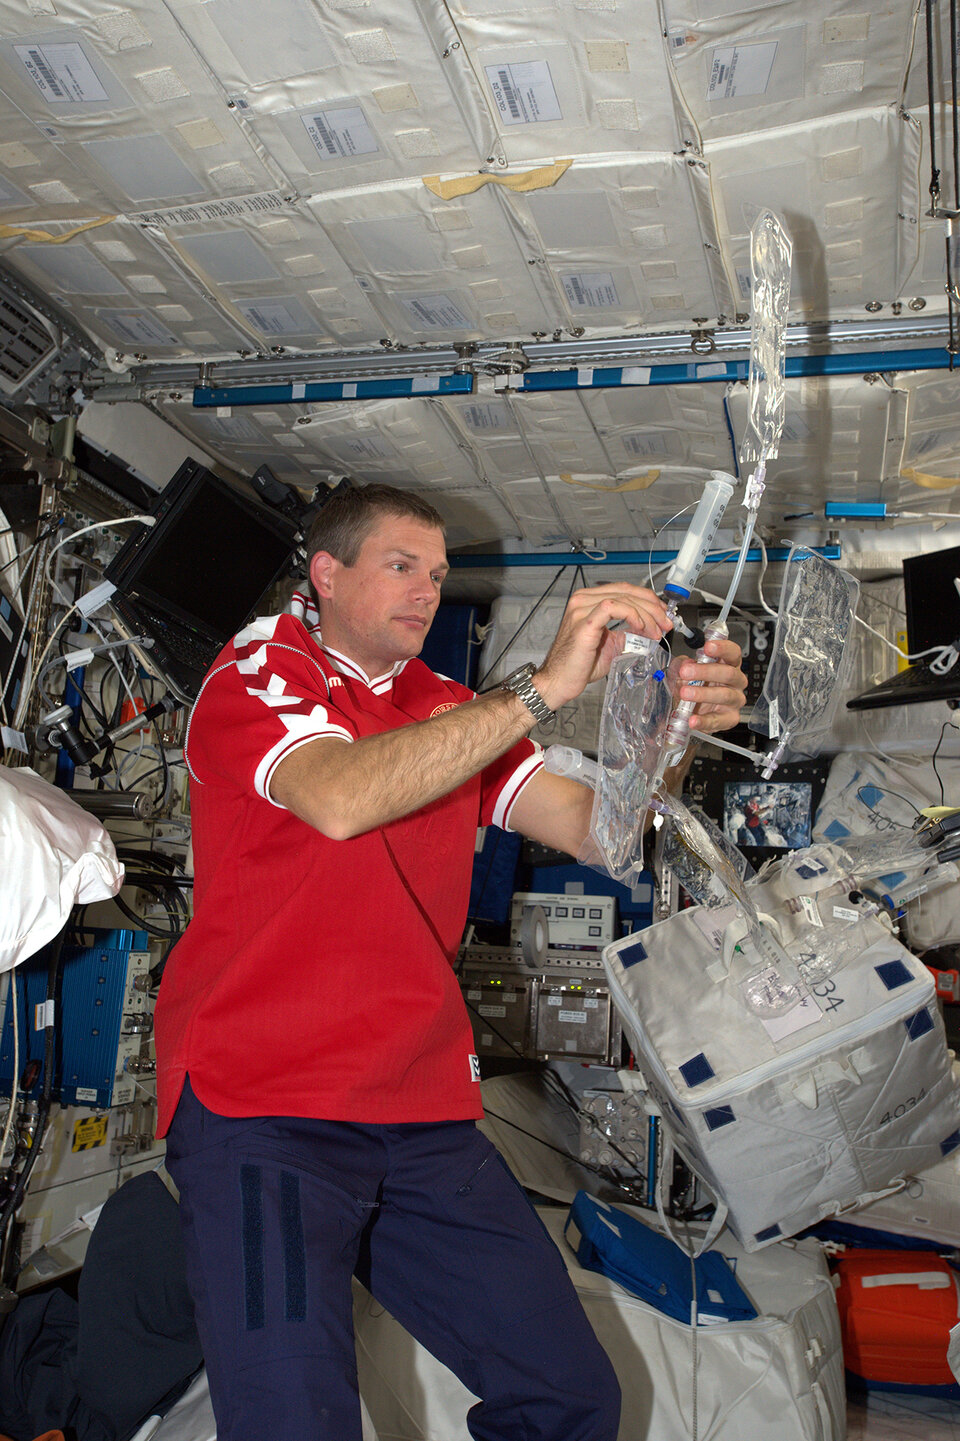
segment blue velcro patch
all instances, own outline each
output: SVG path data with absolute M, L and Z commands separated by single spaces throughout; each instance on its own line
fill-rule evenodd
M 301 1208 L 300 1179 L 295 1173 L 280 1170 L 280 1213 L 282 1242 L 285 1304 L 285 1317 L 288 1322 L 303 1322 L 306 1318 L 306 1267 L 304 1234 Z
M 242 1164 L 240 1168 L 242 1253 L 243 1260 L 246 1330 L 257 1330 L 265 1327 L 264 1235 L 261 1167 L 251 1164 Z
M 876 965 L 875 970 L 887 989 L 892 990 L 910 982 L 912 978 L 911 973 L 902 960 L 895 960 Z
M 923 1008 L 912 1016 L 905 1019 L 904 1024 L 911 1041 L 917 1039 L 934 1029 L 934 1021 L 927 1008 Z
M 621 964 L 625 967 L 629 967 L 647 958 L 647 953 L 642 943 L 638 940 L 618 952 L 618 954 Z
M 732 1108 L 726 1105 L 705 1110 L 703 1116 L 709 1130 L 713 1131 L 737 1120 Z
M 947 1156 L 953 1151 L 960 1147 L 960 1129 L 951 1134 L 940 1143 L 940 1148 L 943 1156 Z
M 879 882 L 888 890 L 893 890 L 906 879 L 906 873 L 902 871 L 895 871 L 878 877 Z
M 774 1238 L 782 1234 L 780 1226 L 775 1224 L 755 1234 L 755 1240 L 758 1242 L 763 1242 Z
M 869 809 L 874 809 L 879 801 L 884 798 L 885 792 L 875 785 L 867 784 L 858 789 L 858 797 Z
M 687 1086 L 692 1088 L 716 1076 L 704 1053 L 700 1052 L 678 1068 Z
M 824 829 L 823 834 L 830 840 L 836 840 L 847 837 L 850 833 L 847 827 L 843 825 L 840 821 L 834 820 Z

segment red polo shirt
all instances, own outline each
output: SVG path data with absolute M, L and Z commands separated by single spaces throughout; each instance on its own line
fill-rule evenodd
M 269 783 L 279 762 L 299 746 L 325 735 L 350 741 L 419 721 L 472 698 L 467 688 L 436 675 L 418 659 L 400 663 L 390 674 L 371 680 L 345 657 L 326 652 L 300 620 L 286 615 L 259 618 L 226 646 L 205 682 L 192 715 L 185 752 L 191 778 L 195 873 L 195 916 L 167 963 L 156 1010 L 160 1136 L 168 1128 L 187 1072 L 202 1104 L 223 1116 L 288 1115 L 371 1123 L 466 1119 L 482 1114 L 471 1027 L 452 965 L 464 925 L 478 825 L 508 825 L 511 806 L 541 763 L 539 748 L 527 739 L 447 796 L 406 817 L 347 841 L 331 841 L 272 800 Z

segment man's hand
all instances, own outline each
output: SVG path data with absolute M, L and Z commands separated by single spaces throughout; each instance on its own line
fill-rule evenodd
M 732 640 L 707 641 L 705 648 L 706 654 L 717 659 L 715 664 L 698 664 L 693 657 L 676 658 L 671 662 L 668 677 L 675 699 L 697 701 L 696 708 L 690 720 L 691 730 L 709 734 L 730 729 L 739 723 L 746 696 L 747 678 L 740 667 L 742 657 L 740 649 Z M 697 686 L 690 683 L 695 680 L 702 683 Z
M 621 647 L 609 625 L 620 620 L 627 630 L 659 641 L 671 626 L 662 601 L 650 590 L 624 582 L 599 585 L 574 592 L 567 605 L 556 636 L 544 663 L 531 679 L 533 684 L 549 706 L 554 710 L 578 696 L 589 683 L 606 675 Z
M 708 641 L 705 651 L 716 659 L 713 665 L 698 665 L 692 657 L 677 658 L 671 663 L 669 681 L 675 699 L 692 699 L 698 703 L 691 719 L 691 730 L 709 733 L 734 727 L 739 721 L 745 698 L 747 680 L 740 667 L 741 651 L 733 641 Z M 511 816 L 511 827 L 527 836 L 576 856 L 589 828 L 594 792 L 567 777 L 551 775 L 543 769 L 533 778 L 517 800 Z M 677 765 L 666 772 L 665 781 L 668 790 L 678 792 L 696 752 L 691 745 Z M 644 611 L 651 592 L 642 592 Z M 690 679 L 703 680 L 700 686 L 689 685 Z

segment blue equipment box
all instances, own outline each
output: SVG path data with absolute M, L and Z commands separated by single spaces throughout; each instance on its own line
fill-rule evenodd
M 438 608 L 419 657 L 433 670 L 473 689 L 476 685 L 481 643 L 476 637 L 476 626 L 481 617 L 478 607 L 465 604 L 441 604 Z
M 103 1108 L 131 1103 L 135 1096 L 135 1078 L 126 1063 L 139 1056 L 142 1037 L 152 1029 L 152 1007 L 148 991 L 151 960 L 146 932 L 121 929 L 94 931 L 95 943 L 88 947 L 65 946 L 59 1023 L 58 1064 L 52 1097 L 63 1104 Z M 20 1073 L 31 1059 L 43 1062 L 45 1045 L 44 1005 L 47 991 L 47 964 L 46 959 L 26 962 L 10 976 L 17 989 Z M 0 1091 L 9 1092 L 13 1073 L 13 1031 L 11 999 L 8 991 L 0 1043 Z M 40 1094 L 43 1072 L 26 1094 Z

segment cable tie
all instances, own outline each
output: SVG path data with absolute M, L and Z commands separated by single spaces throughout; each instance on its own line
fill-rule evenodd
M 116 587 L 109 581 L 103 581 L 81 596 L 75 603 L 77 610 L 84 618 L 88 618 L 103 607 L 115 592 Z

